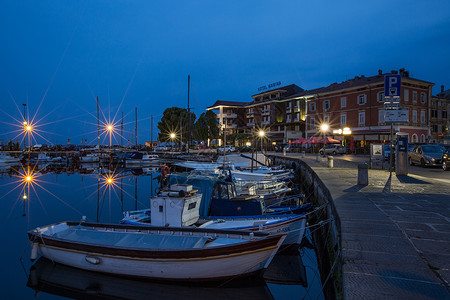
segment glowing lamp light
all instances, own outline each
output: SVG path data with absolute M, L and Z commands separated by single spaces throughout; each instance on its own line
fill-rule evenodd
M 27 125 L 27 121 L 25 121 L 24 120 L 23 125 Z
M 25 179 L 27 182 L 31 182 L 32 181 L 32 177 L 30 176 L 26 176 Z
M 23 196 L 24 201 L 25 200 L 27 199 L 27 195 L 25 193 Z
M 174 134 L 176 133 L 170 133 L 170 138 L 173 139 L 174 139 L 176 135 Z
M 109 184 L 113 183 L 113 179 L 110 177 L 108 178 L 107 179 L 107 183 Z
M 321 131 L 324 132 L 328 131 L 329 129 L 329 125 L 325 123 L 321 125 Z
M 350 135 L 352 133 L 350 129 L 351 128 L 345 127 L 343 130 L 343 134 L 346 135 Z
M 113 126 L 112 125 L 108 125 L 107 128 L 108 131 L 112 131 L 113 130 Z
M 32 130 L 32 126 L 28 125 L 24 128 L 28 131 L 31 131 Z
M 339 130 L 333 130 L 333 134 L 342 134 L 343 130 L 342 132 L 342 129 L 337 129 Z
M 260 130 L 258 134 L 259 134 L 260 137 L 264 137 L 265 136 L 265 132 L 262 130 Z
M 249 147 L 251 146 L 251 142 L 246 142 L 246 146 Z

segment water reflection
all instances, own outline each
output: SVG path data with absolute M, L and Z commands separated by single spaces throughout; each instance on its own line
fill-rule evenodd
M 135 280 L 91 272 L 53 263 L 45 258 L 41 258 L 31 267 L 28 279 L 27 286 L 33 289 L 37 293 L 42 292 L 77 299 L 179 299 L 192 298 L 197 300 L 208 299 L 273 299 L 264 281 L 258 280 L 239 280 L 239 282 L 230 282 L 219 287 L 216 285 L 209 286 L 181 284 Z
M 26 191 L 27 199 L 23 199 L 28 167 L 5 165 L 0 165 L 0 195 L 4 196 L 0 204 L 0 217 L 4 220 L 8 230 L 8 247 L 1 250 L 0 262 L 8 273 L 0 283 L 5 293 L 12 291 L 8 298 L 30 298 L 30 292 L 45 292 L 38 295 L 40 299 L 53 299 L 57 296 L 79 299 L 106 299 L 189 298 L 205 299 L 218 298 L 243 299 L 323 299 L 314 249 L 303 248 L 282 252 L 276 256 L 264 276 L 266 282 L 256 281 L 247 281 L 221 287 L 190 286 L 137 280 L 93 273 L 55 264 L 44 259 L 39 259 L 33 266 L 28 259 L 28 253 L 24 255 L 24 262 L 27 275 L 24 282 L 22 265 L 17 260 L 17 253 L 22 253 L 27 242 L 26 231 L 31 228 L 67 220 L 74 221 L 80 220 L 81 216 L 86 215 L 88 221 L 118 223 L 122 216 L 123 211 L 148 208 L 150 199 L 158 185 L 156 179 L 159 173 L 158 165 L 129 169 L 112 164 L 86 163 L 75 165 L 46 163 L 36 165 L 30 164 L 32 182 L 38 183 L 34 188 L 29 184 L 30 192 Z M 22 218 L 22 201 L 27 208 L 27 218 Z M 11 286 L 21 286 L 12 290 Z M 310 238 L 306 233 L 305 237 Z

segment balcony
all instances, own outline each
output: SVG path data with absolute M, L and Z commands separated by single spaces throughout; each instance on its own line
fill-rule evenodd
M 294 112 L 300 112 L 300 107 L 296 106 L 294 106 Z
M 262 116 L 270 115 L 270 110 L 262 110 L 261 112 Z
M 248 122 L 246 125 L 249 127 L 254 127 L 255 125 L 255 123 L 253 122 Z
M 261 124 L 264 125 L 270 125 L 270 121 L 262 121 Z
M 291 113 L 292 112 L 292 108 L 291 107 L 287 107 L 286 110 L 287 113 Z
M 224 113 L 223 116 L 225 118 L 232 119 L 237 118 L 237 114 L 235 113 Z
M 226 127 L 228 129 L 233 129 L 237 128 L 237 124 L 227 124 Z

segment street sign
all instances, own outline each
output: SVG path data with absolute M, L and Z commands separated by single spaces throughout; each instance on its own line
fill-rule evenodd
M 401 95 L 401 76 L 399 75 L 385 75 L 385 79 L 384 83 L 385 89 L 385 97 L 398 97 L 398 99 Z
M 385 112 L 385 123 L 407 123 L 408 121 L 408 109 L 406 108 L 400 108 L 396 109 L 386 109 Z
M 398 102 L 385 102 L 384 104 L 384 108 L 387 109 L 399 109 L 400 107 L 400 103 Z

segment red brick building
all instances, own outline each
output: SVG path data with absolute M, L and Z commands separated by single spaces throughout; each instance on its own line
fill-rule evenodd
M 329 86 L 308 91 L 305 97 L 307 104 L 307 136 L 319 136 L 324 135 L 331 136 L 337 139 L 357 142 L 360 147 L 366 147 L 372 142 L 385 142 L 389 140 L 390 130 L 390 124 L 386 124 L 384 120 L 384 76 L 390 74 L 400 74 L 402 79 L 401 90 L 400 107 L 408 109 L 409 123 L 393 124 L 394 132 L 408 132 L 410 142 L 425 142 L 430 138 L 429 125 L 429 100 L 432 95 L 433 83 L 411 78 L 406 70 L 402 69 L 398 72 L 394 71 L 384 75 L 380 69 L 378 75 L 367 77 L 363 75 L 340 83 L 334 83 Z M 347 137 L 338 133 L 345 128 L 351 129 L 351 134 Z M 329 125 L 329 131 L 321 132 L 320 127 L 324 123 Z

